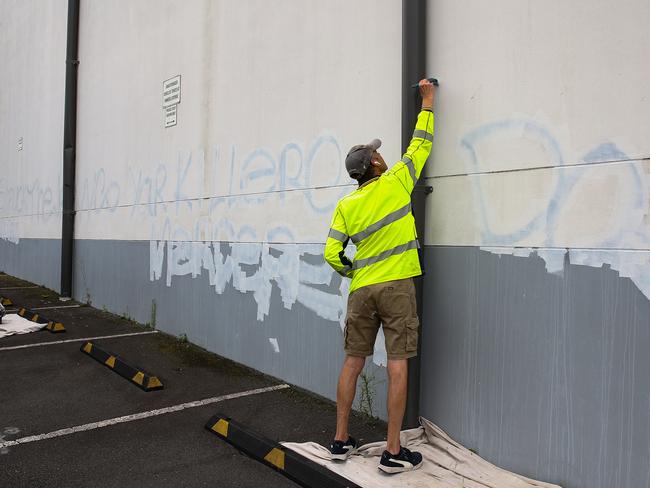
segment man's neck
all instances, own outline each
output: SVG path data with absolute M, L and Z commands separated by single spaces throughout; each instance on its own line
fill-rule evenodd
M 380 176 L 373 173 L 370 174 L 367 174 L 358 180 L 359 187 L 363 186 L 366 183 Z

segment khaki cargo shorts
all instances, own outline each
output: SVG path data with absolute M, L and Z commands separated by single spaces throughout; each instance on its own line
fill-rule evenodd
M 364 357 L 372 355 L 376 336 L 381 324 L 384 332 L 388 359 L 406 359 L 417 355 L 419 321 L 417 315 L 415 288 L 412 278 L 398 280 L 361 287 L 350 294 L 348 302 L 346 322 L 344 334 L 345 351 L 349 356 Z

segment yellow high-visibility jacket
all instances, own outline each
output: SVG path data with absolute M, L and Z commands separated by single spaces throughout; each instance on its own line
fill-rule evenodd
M 324 252 L 325 260 L 341 275 L 352 279 L 349 291 L 373 284 L 421 275 L 418 253 L 418 245 L 414 218 L 411 211 L 411 194 L 431 151 L 434 127 L 434 113 L 424 109 L 418 116 L 413 137 L 406 152 L 400 161 L 382 175 L 367 182 L 339 201 L 334 212 Z M 357 250 L 353 261 L 345 256 L 345 249 L 349 238 L 356 246 Z

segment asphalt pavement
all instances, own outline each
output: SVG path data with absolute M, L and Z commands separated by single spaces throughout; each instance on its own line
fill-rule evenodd
M 7 309 L 26 307 L 64 324 L 67 332 L 56 334 L 42 331 L 0 339 L 0 486 L 15 487 L 215 487 L 293 487 L 297 485 L 269 467 L 248 457 L 206 430 L 203 426 L 212 415 L 222 412 L 267 438 L 278 441 L 315 441 L 325 445 L 330 442 L 335 424 L 335 405 L 331 402 L 292 387 L 281 387 L 282 382 L 208 352 L 177 338 L 78 302 L 62 302 L 55 292 L 5 274 L 0 274 L 0 296 L 10 298 L 15 304 Z M 165 386 L 162 390 L 146 392 L 79 350 L 85 338 L 105 337 L 92 341 L 159 378 Z M 384 439 L 385 423 L 354 414 L 354 432 L 362 443 Z M 189 403 L 201 400 L 212 402 L 197 406 Z M 239 398 L 223 399 L 229 394 L 242 394 Z M 283 389 L 258 392 L 276 386 Z M 19 444 L 6 443 L 21 439 Z

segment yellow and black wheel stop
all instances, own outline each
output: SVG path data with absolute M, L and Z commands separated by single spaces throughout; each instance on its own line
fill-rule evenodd
M 163 389 L 164 385 L 157 377 L 150 374 L 138 367 L 130 365 L 117 355 L 102 348 L 95 343 L 91 342 L 84 342 L 81 347 L 80 350 L 96 360 L 145 391 L 151 391 Z
M 37 312 L 31 311 L 25 308 L 21 308 L 18 312 L 18 315 L 30 321 L 48 325 L 44 328 L 50 332 L 55 333 L 65 332 L 65 328 L 63 323 L 50 320 L 44 317 Z
M 205 428 L 246 454 L 255 459 L 271 467 L 302 486 L 308 488 L 360 488 L 360 486 L 328 469 L 289 449 L 254 432 L 241 424 L 222 414 L 217 414 L 206 423 Z
M 0 296 L 0 304 L 4 306 L 12 306 L 13 304 L 12 300 L 9 298 Z

